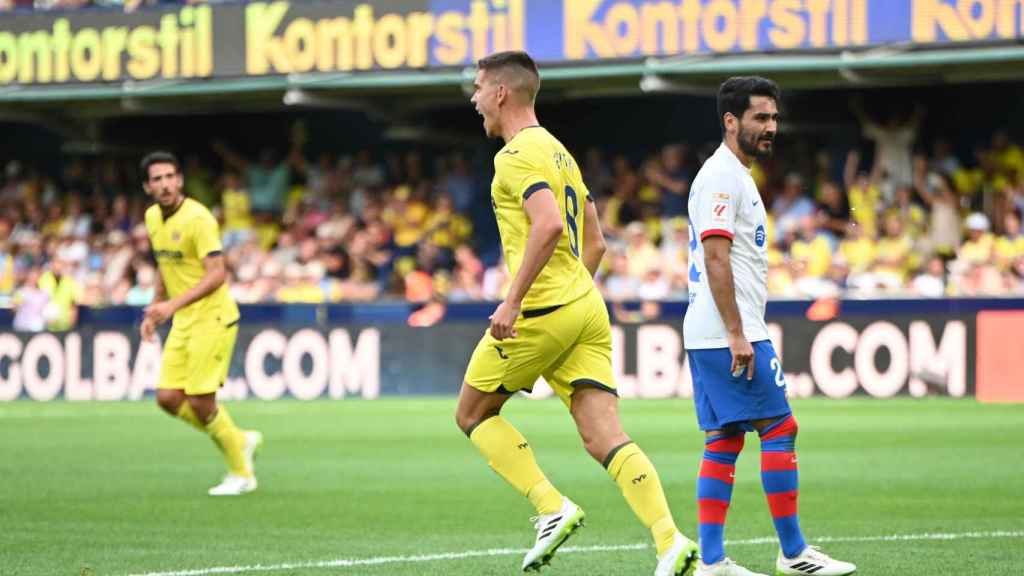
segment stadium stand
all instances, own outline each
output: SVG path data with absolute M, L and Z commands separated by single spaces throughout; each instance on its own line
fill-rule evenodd
M 275 159 L 269 148 L 252 162 L 217 141 L 212 147 L 222 162 L 203 163 L 195 154 L 185 158 L 186 192 L 215 210 L 221 221 L 235 295 L 241 303 L 366 301 L 385 299 L 473 301 L 499 299 L 506 281 L 501 262 L 482 260 L 470 210 L 475 193 L 466 159 L 457 153 L 428 158 L 416 151 L 377 157 L 366 151 L 349 157 L 326 153 L 307 160 L 295 144 L 286 158 Z M 755 177 L 771 193 L 771 293 L 778 298 L 1024 294 L 1024 241 L 1019 220 L 1024 204 L 1024 150 L 1001 130 L 971 159 L 956 158 L 942 140 L 909 157 L 910 184 L 890 175 L 883 160 L 865 166 L 857 149 L 849 151 L 840 182 L 828 175 L 829 158 L 819 158 L 819 173 L 802 174 L 786 166 L 756 166 Z M 5 161 L 0 198 L 0 296 L 7 304 L 32 303 L 31 290 L 58 266 L 74 279 L 74 299 L 83 306 L 145 305 L 152 296 L 154 272 L 141 219 L 147 200 L 139 188 L 136 169 L 129 161 L 97 157 L 68 161 L 62 174 L 48 174 L 15 160 Z M 682 193 L 714 143 L 697 147 L 674 143 L 634 164 L 624 155 L 609 156 L 597 146 L 581 154 L 586 178 L 597 197 L 612 250 L 598 279 L 610 301 L 686 299 L 688 234 L 685 207 L 672 199 Z

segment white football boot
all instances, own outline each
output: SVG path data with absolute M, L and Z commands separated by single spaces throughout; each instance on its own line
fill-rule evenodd
M 726 558 L 716 563 L 709 565 L 704 564 L 703 561 L 699 561 L 695 576 L 767 576 L 767 575 L 753 572 L 737 564 L 729 558 Z
M 856 566 L 850 563 L 833 559 L 816 547 L 808 545 L 801 554 L 794 558 L 787 558 L 780 552 L 776 564 L 776 576 L 783 576 L 813 574 L 817 576 L 847 576 L 856 573 Z
M 211 488 L 207 493 L 211 496 L 235 496 L 240 495 L 254 491 L 257 487 L 257 482 L 255 477 L 246 477 L 232 474 L 228 474 L 220 484 Z
M 567 498 L 563 496 L 561 509 L 557 512 L 531 518 L 537 531 L 537 535 L 535 543 L 531 550 L 525 555 L 522 565 L 522 571 L 539 571 L 541 567 L 548 564 L 556 551 L 578 528 L 582 527 L 585 515 L 581 508 Z
M 699 548 L 697 544 L 686 537 L 682 534 L 677 532 L 674 537 L 673 545 L 663 555 L 658 558 L 658 563 L 655 572 L 655 576 L 692 576 L 697 565 L 699 554 Z
M 208 494 L 212 496 L 236 496 L 254 491 L 257 487 L 257 482 L 254 473 L 254 456 L 263 443 L 263 434 L 257 431 L 244 431 L 245 443 L 243 450 L 243 454 L 246 467 L 253 475 L 248 477 L 231 474 L 226 475 L 221 483 L 209 490 Z

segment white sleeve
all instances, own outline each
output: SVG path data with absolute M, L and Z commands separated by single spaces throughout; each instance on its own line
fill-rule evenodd
M 735 233 L 735 225 L 736 217 L 742 198 L 742 187 L 737 184 L 736 178 L 731 175 L 716 175 L 699 193 L 695 203 L 696 214 L 691 215 L 699 224 L 698 229 L 701 241 L 710 236 L 723 236 L 733 240 Z

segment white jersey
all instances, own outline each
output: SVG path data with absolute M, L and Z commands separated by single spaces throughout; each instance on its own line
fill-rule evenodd
M 728 348 L 726 331 L 708 283 L 702 240 L 714 234 L 732 239 L 730 259 L 734 279 L 736 299 L 745 337 L 751 342 L 770 339 L 764 318 L 767 298 L 768 247 L 766 210 L 750 172 L 726 145 L 722 144 L 700 169 L 691 187 L 688 204 L 690 233 L 689 254 L 689 303 L 684 322 L 684 346 L 688 349 Z

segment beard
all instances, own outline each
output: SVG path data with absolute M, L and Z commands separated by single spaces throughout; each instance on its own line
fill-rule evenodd
M 773 153 L 773 138 L 765 138 L 745 131 L 741 126 L 737 136 L 737 142 L 742 152 L 749 157 L 754 157 L 760 159 L 770 158 Z M 767 142 L 768 146 L 765 150 L 758 145 L 762 142 Z

